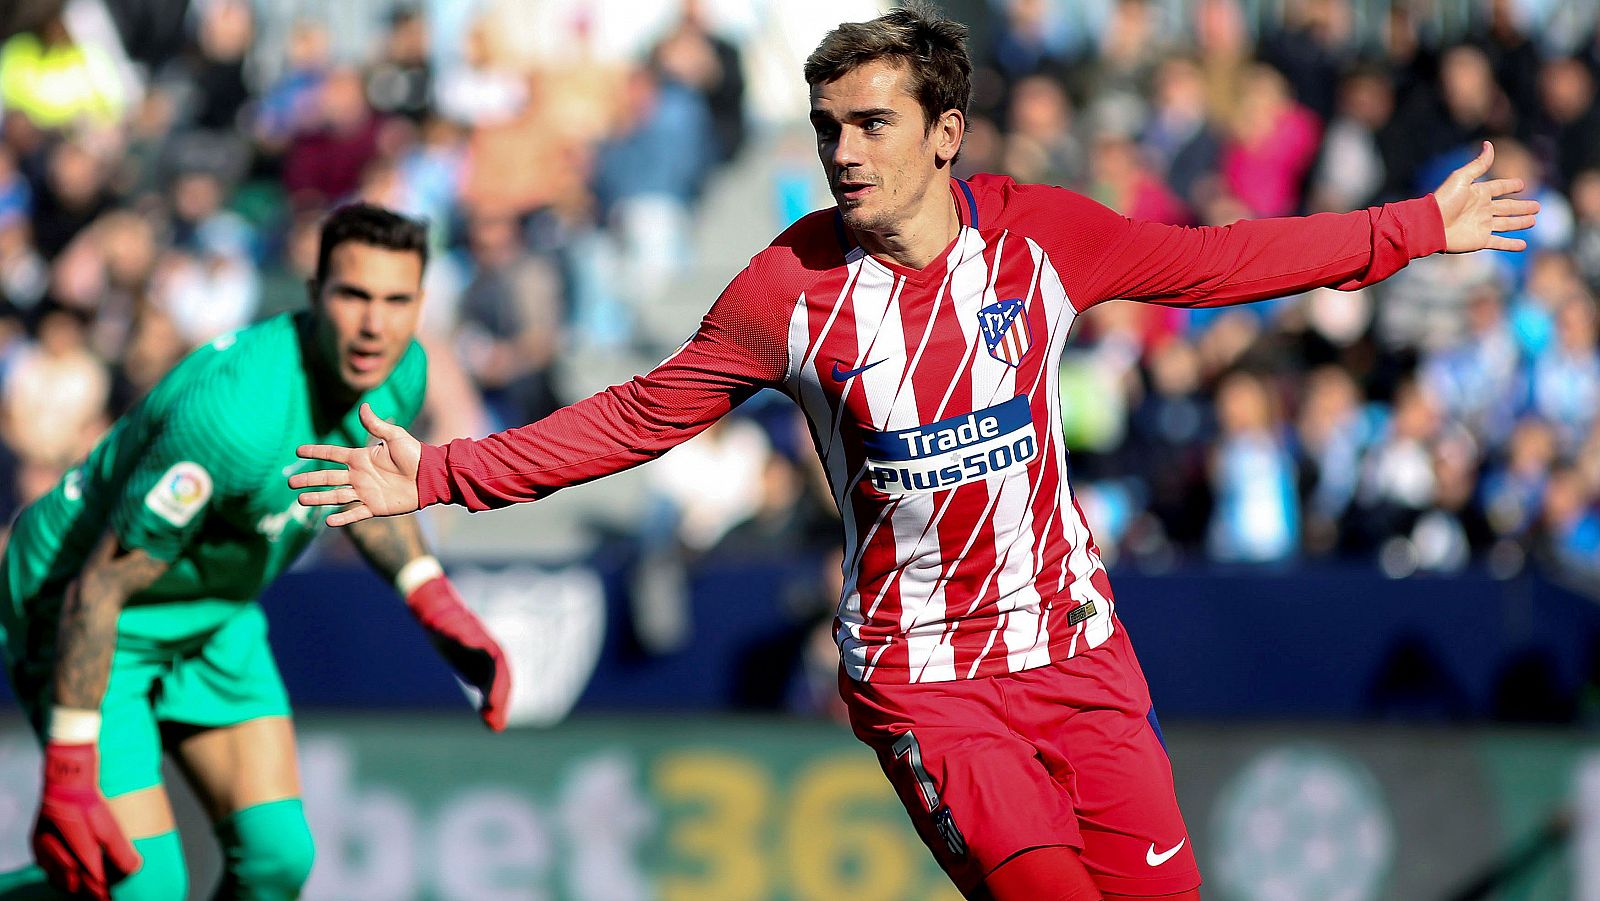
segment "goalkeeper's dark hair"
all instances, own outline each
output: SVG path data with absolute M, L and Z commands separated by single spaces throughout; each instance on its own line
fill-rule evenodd
M 924 113 L 926 134 L 945 111 L 958 110 L 965 116 L 970 99 L 972 63 L 966 48 L 967 27 L 942 15 L 934 6 L 921 0 L 914 0 L 871 21 L 842 24 L 827 34 L 804 64 L 804 78 L 811 87 L 835 81 L 858 67 L 881 59 L 910 68 L 911 82 L 908 87 Z
M 396 251 L 416 253 L 425 269 L 428 259 L 428 231 L 426 223 L 374 204 L 358 202 L 339 206 L 328 215 L 321 226 L 316 270 L 314 280 L 320 286 L 327 276 L 331 253 L 341 244 L 353 242 Z

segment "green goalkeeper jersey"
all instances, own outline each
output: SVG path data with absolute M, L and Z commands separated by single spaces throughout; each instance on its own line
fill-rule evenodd
M 59 615 L 60 596 L 108 527 L 126 547 L 168 562 L 170 567 L 151 587 L 130 599 L 119 620 L 120 639 L 177 643 L 205 635 L 249 602 L 308 546 L 330 509 L 300 506 L 286 480 L 291 473 L 320 466 L 296 457 L 296 447 L 305 443 L 364 444 L 368 437 L 358 418 L 359 403 L 337 410 L 320 398 L 308 365 L 313 324 L 309 313 L 280 315 L 199 348 L 183 360 L 48 493 L 20 513 L 5 551 L 0 591 L 0 626 Z M 426 359 L 414 340 L 386 382 L 361 398 L 381 417 L 408 427 L 419 411 L 426 387 Z

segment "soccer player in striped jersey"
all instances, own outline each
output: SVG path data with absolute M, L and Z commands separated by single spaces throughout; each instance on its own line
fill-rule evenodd
M 51 491 L 20 514 L 0 562 L 0 651 L 16 694 L 45 745 L 44 787 L 32 844 L 39 867 L 0 876 L 0 899 L 56 897 L 44 882 L 74 897 L 180 901 L 187 896 L 187 872 L 161 772 L 162 751 L 171 752 L 214 821 L 225 866 L 218 897 L 270 900 L 296 898 L 312 864 L 313 846 L 303 813 L 287 695 L 272 657 L 257 594 L 295 560 L 321 529 L 323 516 L 297 503 L 283 478 L 306 464 L 294 451 L 304 441 L 359 440 L 358 406 L 408 423 L 418 414 L 426 388 L 426 360 L 413 336 L 421 307 L 427 234 L 424 225 L 378 207 L 358 203 L 335 211 L 324 224 L 309 310 L 273 318 L 200 347 L 178 365 Z M 491 728 L 503 728 L 510 682 L 504 656 L 445 578 L 414 523 L 391 519 L 383 526 L 349 534 L 374 571 L 397 588 L 448 662 L 483 693 L 481 713 Z
M 303 447 L 302 454 L 350 467 L 295 475 L 303 504 L 355 504 L 328 519 L 335 526 L 447 502 L 484 510 L 528 500 L 644 462 L 692 436 L 763 387 L 784 391 L 804 410 L 844 521 L 845 583 L 836 618 L 843 692 L 857 736 L 873 748 L 923 838 L 957 886 L 970 897 L 1022 900 L 1196 896 L 1200 878 L 1144 679 L 1116 613 L 1108 577 L 1069 485 L 1055 373 L 1074 318 L 1114 297 L 1192 308 L 1246 302 L 1327 286 L 1350 289 L 1380 281 L 1423 254 L 1524 246 L 1497 233 L 1530 227 L 1538 204 L 1503 197 L 1522 189 L 1516 179 L 1473 183 L 1490 168 L 1491 146 L 1426 197 L 1355 212 L 1192 229 L 1132 221 L 1071 191 L 992 176 L 955 179 L 950 168 L 961 146 L 971 73 L 962 27 L 920 6 L 834 29 L 805 63 L 819 156 L 838 206 L 803 217 L 736 275 L 688 342 L 654 370 L 529 425 L 485 438 L 429 447 L 369 413 L 363 420 L 384 445 L 375 448 Z

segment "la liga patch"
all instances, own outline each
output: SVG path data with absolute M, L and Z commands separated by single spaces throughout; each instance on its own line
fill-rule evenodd
M 186 526 L 207 503 L 213 492 L 213 482 L 208 472 L 198 464 L 187 460 L 175 464 L 166 471 L 146 495 L 145 504 L 151 511 L 164 520 L 177 527 Z

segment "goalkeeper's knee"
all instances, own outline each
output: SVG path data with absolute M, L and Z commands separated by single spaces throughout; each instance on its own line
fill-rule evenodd
M 219 822 L 216 828 L 224 859 L 224 874 L 216 897 L 243 901 L 285 901 L 297 898 L 310 873 L 314 857 L 314 846 L 300 798 L 290 798 L 253 806 L 236 812 Z
M 110 894 L 113 901 L 184 901 L 188 893 L 188 875 L 179 835 L 175 830 L 158 835 L 134 840 L 132 844 L 141 857 L 140 868 L 111 886 Z

